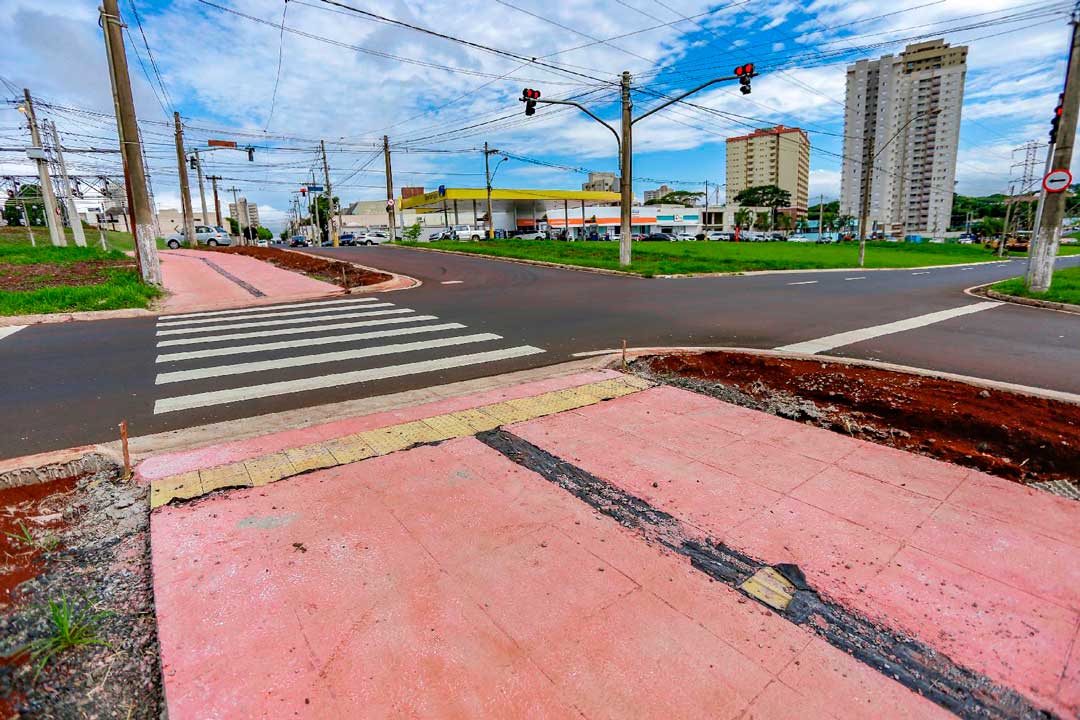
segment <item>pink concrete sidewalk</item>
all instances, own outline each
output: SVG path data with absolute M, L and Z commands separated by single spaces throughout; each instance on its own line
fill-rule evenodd
M 154 583 L 169 717 L 507 717 L 914 718 L 951 716 L 948 712 L 728 587 L 473 438 L 466 437 L 156 510 L 152 517 Z M 797 563 L 820 593 L 893 629 L 908 633 L 960 664 L 1017 690 L 1040 707 L 1071 717 L 1080 709 L 1080 567 L 1080 505 L 972 471 L 859 441 L 663 386 L 505 429 L 677 517 L 695 530 L 769 564 Z M 413 409 L 228 445 L 217 451 L 177 454 L 140 467 L 143 480 L 341 434 L 484 403 L 463 397 Z M 597 380 L 591 375 L 559 379 L 546 390 Z M 543 391 L 526 385 L 509 396 Z
M 315 298 L 343 292 L 341 288 L 249 257 L 224 253 L 184 249 L 160 251 L 164 285 L 169 294 L 163 304 L 163 309 L 168 312 L 177 312 Z M 209 261 L 248 286 L 262 293 L 261 298 L 203 261 Z

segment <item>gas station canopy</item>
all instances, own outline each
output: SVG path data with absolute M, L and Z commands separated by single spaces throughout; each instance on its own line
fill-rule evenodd
M 570 201 L 576 203 L 617 203 L 620 198 L 619 193 L 599 191 L 512 189 L 500 189 L 491 190 L 492 201 Z M 401 201 L 401 209 L 442 209 L 449 203 L 457 201 L 487 201 L 487 191 L 483 188 L 445 188 L 438 190 L 406 198 Z

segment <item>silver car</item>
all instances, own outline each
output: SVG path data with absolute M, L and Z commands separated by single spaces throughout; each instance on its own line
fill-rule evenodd
M 211 226 L 197 225 L 195 231 L 197 243 L 211 247 L 231 245 L 231 238 L 223 229 Z M 186 240 L 186 234 L 184 229 L 166 236 L 166 245 L 171 249 L 176 249 L 188 244 Z

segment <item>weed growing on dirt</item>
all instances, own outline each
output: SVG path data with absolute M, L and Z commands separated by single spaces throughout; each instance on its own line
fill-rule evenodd
M 53 550 L 59 543 L 59 538 L 53 535 L 47 535 L 41 538 L 35 538 L 27 526 L 21 520 L 16 522 L 20 531 L 13 533 L 4 531 L 3 534 L 13 539 L 17 544 L 36 549 L 41 549 L 47 551 Z
M 65 594 L 60 600 L 50 600 L 48 604 L 50 631 L 48 636 L 31 641 L 24 649 L 29 652 L 31 660 L 36 665 L 34 681 L 53 658 L 67 650 L 80 646 L 97 645 L 111 648 L 111 645 L 100 638 L 98 632 L 101 621 L 113 614 L 109 611 L 94 611 L 84 599 L 84 607 L 77 607 Z

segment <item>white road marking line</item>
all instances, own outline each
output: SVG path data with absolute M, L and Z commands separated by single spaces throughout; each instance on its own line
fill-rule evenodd
M 235 318 L 229 317 L 215 317 L 164 322 L 158 321 L 157 327 L 191 326 L 203 324 L 227 322 L 234 320 L 248 321 L 255 319 L 300 316 L 337 311 L 337 307 L 331 308 L 319 307 L 311 309 L 294 310 L 283 312 L 268 312 L 243 316 Z M 392 307 L 393 303 L 383 302 L 363 305 L 362 309 L 381 307 Z M 358 309 L 350 306 L 339 309 L 346 310 Z
M 859 280 L 863 280 L 867 278 L 864 276 L 860 276 L 858 277 L 849 277 L 845 278 L 845 280 L 850 281 Z
M 239 354 L 249 354 L 269 351 L 330 344 L 338 344 L 371 339 L 426 333 L 465 328 L 463 323 L 444 323 L 434 325 L 367 332 L 257 344 L 208 349 L 159 355 L 156 359 L 157 363 L 171 362 Z
M 778 347 L 774 350 L 812 354 L 886 335 L 913 329 L 999 306 L 1003 303 L 986 301 L 922 315 L 907 319 L 885 324 L 839 333 L 808 341 Z
M 253 322 L 239 323 L 191 328 L 186 327 L 162 330 L 157 330 L 156 336 L 183 334 L 205 333 L 238 329 L 304 323 L 315 323 L 327 320 L 332 321 L 342 319 L 412 313 L 413 309 L 401 309 L 346 313 L 331 315 L 312 316 L 301 318 L 291 318 Z
M 787 285 L 799 285 L 816 284 L 820 281 L 814 280 L 807 281 L 793 282 L 787 283 Z
M 915 275 L 921 275 L 930 274 L 930 271 L 923 271 L 921 272 L 913 272 L 910 274 Z
M 8 326 L 0 327 L 0 339 L 2 339 L 10 336 L 22 329 L 28 326 L 24 325 L 14 325 L 12 326 Z
M 157 414 L 313 390 L 467 366 L 527 356 L 545 352 L 543 349 L 531 346 L 517 346 L 505 349 L 349 372 L 311 377 L 298 380 L 278 382 L 160 399 L 155 402 L 154 413 Z
M 344 304 L 373 302 L 380 298 L 372 297 L 352 298 L 312 302 L 295 303 L 280 305 L 269 305 L 214 311 L 197 312 L 159 316 L 158 320 L 175 320 L 187 318 L 217 316 L 265 311 L 273 311 L 289 309 Z
M 448 281 L 442 281 L 441 284 L 446 285 L 457 284 L 461 284 L 465 281 L 459 280 L 452 280 Z
M 307 334 L 333 330 L 416 322 L 423 322 L 439 319 L 435 315 L 412 315 L 405 317 L 332 324 L 313 327 L 287 328 L 274 330 L 188 338 L 158 341 L 157 348 L 181 345 L 209 343 L 224 341 L 239 340 L 285 335 Z
M 477 342 L 484 342 L 502 339 L 502 336 L 490 333 L 479 333 L 470 335 L 373 347 L 329 353 L 322 353 L 255 362 L 250 362 L 161 373 L 156 376 L 155 384 L 162 384 L 242 374 L 277 370 L 283 368 L 301 367 L 377 356 L 455 346 Z

